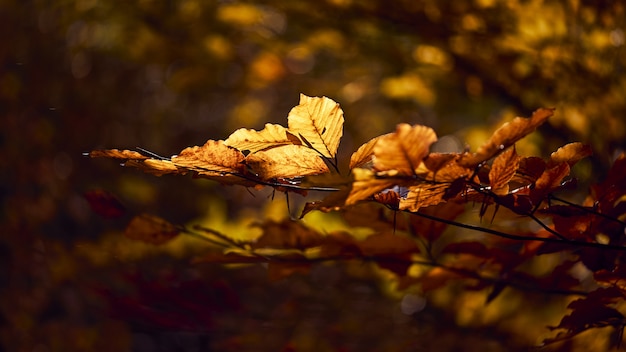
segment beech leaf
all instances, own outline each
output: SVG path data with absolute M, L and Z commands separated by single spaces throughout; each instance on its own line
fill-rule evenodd
M 366 199 L 375 194 L 388 188 L 391 188 L 399 182 L 400 180 L 392 178 L 375 178 L 373 172 L 369 170 L 357 168 L 353 170 L 354 176 L 355 178 L 352 184 L 352 187 L 348 196 L 345 202 L 346 205 L 350 205 Z
M 335 158 L 340 140 L 343 134 L 343 125 L 344 121 L 343 112 L 336 102 L 326 97 L 311 97 L 301 94 L 299 105 L 293 108 L 288 115 L 288 122 L 289 132 L 296 136 L 300 136 L 303 142 L 323 156 L 327 158 Z
M 293 144 L 301 144 L 298 138 L 287 132 L 286 128 L 280 125 L 267 123 L 262 131 L 256 131 L 251 129 L 241 128 L 232 133 L 224 142 L 224 144 L 235 148 L 241 151 L 248 151 L 251 153 L 255 153 L 258 151 L 279 146 Z
M 404 123 L 398 125 L 395 132 L 381 137 L 376 143 L 374 147 L 374 169 L 377 171 L 392 171 L 403 176 L 410 176 L 415 174 L 423 159 L 428 155 L 430 145 L 437 140 L 435 132 L 429 127 L 418 125 L 412 126 Z
M 362 168 L 373 161 L 372 160 L 374 153 L 373 151 L 375 146 L 379 139 L 384 136 L 379 136 L 374 138 L 373 138 L 364 144 L 359 147 L 356 152 L 351 155 L 349 167 L 351 170 L 358 167 Z
M 530 118 L 515 117 L 512 121 L 506 123 L 496 130 L 491 137 L 486 143 L 479 147 L 475 153 L 463 155 L 459 162 L 462 166 L 473 168 L 481 163 L 490 159 L 512 145 L 519 140 L 532 132 L 539 126 L 544 123 L 547 119 L 553 115 L 554 109 L 542 108 L 535 111 Z
M 245 159 L 245 163 L 262 179 L 266 180 L 278 178 L 292 178 L 300 176 L 313 175 L 321 174 L 329 171 L 328 167 L 324 161 L 317 152 L 304 146 L 292 145 L 285 145 L 251 154 Z
M 516 152 L 514 148 L 509 148 L 497 157 L 496 157 L 489 172 L 489 179 L 492 192 L 497 195 L 503 195 L 507 194 L 509 190 L 508 183 L 513 177 L 518 169 L 521 157 Z
M 406 197 L 400 200 L 399 207 L 400 210 L 407 210 L 411 212 L 417 212 L 420 208 L 433 205 L 436 205 L 440 203 L 445 202 L 444 197 L 446 191 L 450 185 L 445 183 L 425 183 L 418 185 L 408 187 L 409 191 Z
M 570 167 L 572 166 L 582 159 L 593 154 L 590 146 L 578 142 L 567 144 L 559 148 L 554 152 L 551 155 L 549 163 L 549 166 L 551 166 L 564 162 L 568 163 Z
M 170 159 L 174 165 L 194 171 L 201 175 L 212 176 L 219 176 L 225 173 L 242 173 L 244 156 L 240 151 L 228 146 L 222 141 L 209 140 L 202 146 L 187 147 L 178 154 Z

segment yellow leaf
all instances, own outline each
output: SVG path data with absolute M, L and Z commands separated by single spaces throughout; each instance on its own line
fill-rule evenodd
M 361 168 L 367 164 L 371 162 L 374 154 L 373 150 L 375 145 L 379 139 L 384 136 L 378 136 L 373 138 L 364 144 L 359 147 L 356 152 L 351 155 L 349 167 L 351 170 L 355 168 Z
M 497 157 L 496 157 L 489 172 L 489 179 L 492 192 L 498 195 L 503 195 L 507 194 L 509 189 L 508 184 L 518 170 L 521 158 L 516 152 L 514 148 L 509 148 Z
M 300 138 L 309 148 L 313 149 L 326 158 L 334 158 L 336 154 L 343 131 L 343 125 L 344 121 L 343 112 L 337 103 L 326 97 L 311 97 L 301 94 L 299 105 L 293 108 L 288 115 L 288 121 L 289 131 Z
M 178 155 L 171 158 L 172 163 L 179 167 L 194 171 L 200 175 L 209 176 L 221 176 L 231 173 L 242 173 L 244 156 L 242 153 L 235 149 L 226 145 L 221 141 L 208 140 L 203 146 L 197 146 L 185 148 Z
M 409 191 L 406 197 L 401 199 L 399 205 L 399 210 L 407 210 L 411 212 L 417 212 L 420 208 L 438 204 L 444 202 L 443 197 L 445 195 L 446 191 L 450 185 L 446 183 L 437 183 L 435 184 L 427 183 L 408 187 Z
M 395 133 L 382 136 L 374 146 L 374 169 L 377 171 L 396 171 L 401 176 L 410 176 L 415 174 L 424 157 L 428 155 L 430 145 L 437 140 L 436 134 L 431 128 L 419 125 L 411 126 L 407 124 L 399 124 L 396 129 Z
M 496 130 L 487 142 L 480 146 L 476 152 L 472 154 L 464 154 L 459 161 L 459 164 L 463 166 L 473 168 L 481 163 L 490 159 L 506 149 L 522 138 L 534 131 L 539 126 L 545 122 L 554 113 L 554 109 L 541 108 L 535 111 L 530 118 L 517 117 L 511 121 L 506 123 Z
M 286 128 L 280 125 L 267 123 L 263 130 L 259 131 L 243 128 L 237 130 L 230 135 L 224 142 L 225 145 L 235 148 L 241 151 L 248 151 L 251 153 L 266 149 L 283 145 L 287 145 L 294 144 L 298 145 L 302 142 L 287 130 Z
M 304 146 L 292 145 L 285 145 L 248 155 L 246 159 L 246 164 L 262 179 L 266 180 L 278 178 L 292 178 L 300 176 L 313 175 L 321 174 L 329 171 L 327 165 L 317 152 Z
M 355 168 L 353 172 L 355 179 L 349 194 L 345 202 L 346 205 L 354 204 L 371 196 L 385 189 L 393 187 L 403 180 L 392 178 L 383 178 L 379 179 L 375 178 L 374 173 L 370 170 Z

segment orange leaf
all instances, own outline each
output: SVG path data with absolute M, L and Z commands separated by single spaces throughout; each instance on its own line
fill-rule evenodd
M 280 125 L 267 123 L 263 130 L 259 131 L 243 128 L 239 129 L 234 132 L 225 140 L 224 144 L 235 148 L 241 151 L 248 151 L 251 153 L 255 153 L 258 151 L 278 146 L 294 144 L 298 145 L 302 144 L 300 140 L 292 134 L 288 132 L 286 128 Z
M 490 184 L 492 192 L 498 195 L 503 195 L 507 194 L 509 190 L 508 183 L 513 177 L 518 169 L 521 157 L 516 152 L 514 148 L 509 148 L 497 157 L 495 159 L 490 170 L 489 175 Z
M 377 193 L 385 189 L 390 188 L 402 181 L 402 180 L 391 178 L 375 178 L 372 171 L 358 168 L 353 170 L 355 179 L 352 184 L 352 187 L 344 205 L 349 205 L 357 203 L 359 201 L 364 200 Z
M 157 245 L 163 244 L 169 241 L 175 237 L 180 233 L 180 229 L 176 226 L 161 218 L 150 214 L 140 214 L 132 219 L 128 226 L 126 227 L 124 235 L 129 238 Z
M 490 159 L 498 154 L 519 140 L 532 132 L 539 126 L 545 122 L 554 113 L 554 109 L 541 108 L 535 111 L 530 118 L 515 117 L 512 121 L 506 123 L 496 130 L 489 140 L 484 144 L 473 154 L 466 154 L 459 160 L 459 164 L 466 167 L 473 168 L 481 163 Z
M 411 126 L 407 124 L 399 124 L 396 129 L 395 133 L 382 136 L 374 146 L 374 169 L 377 171 L 390 171 L 403 176 L 410 176 L 415 174 L 417 169 L 424 158 L 429 152 L 429 146 L 437 140 L 436 134 L 431 128 L 419 125 Z
M 373 150 L 375 145 L 379 139 L 384 136 L 380 136 L 373 138 L 364 144 L 359 147 L 356 152 L 351 155 L 349 167 L 351 170 L 358 167 L 362 167 L 367 168 L 366 165 L 371 162 L 374 154 Z
M 264 248 L 287 249 L 298 249 L 302 250 L 308 248 L 317 246 L 321 244 L 323 240 L 323 236 L 316 231 L 306 226 L 301 222 L 286 220 L 281 222 L 269 221 L 262 224 L 258 225 L 264 232 L 251 247 L 255 249 Z
M 288 125 L 290 133 L 301 138 L 303 143 L 323 156 L 327 158 L 334 158 L 336 154 L 343 131 L 343 125 L 344 121 L 343 112 L 337 103 L 330 99 L 325 97 L 311 97 L 301 94 L 299 105 L 293 108 L 288 115 Z
M 400 200 L 399 209 L 402 210 L 407 210 L 411 212 L 417 212 L 420 208 L 433 205 L 436 205 L 445 201 L 443 198 L 446 193 L 446 191 L 450 185 L 446 183 L 438 183 L 434 184 L 430 183 L 424 183 L 414 186 L 409 186 L 408 188 L 409 192 L 406 197 Z
M 144 160 L 150 158 L 136 151 L 127 150 L 111 149 L 106 150 L 95 150 L 88 153 L 88 157 L 89 156 L 93 158 L 98 157 L 102 157 L 118 159 L 135 160 Z
M 183 168 L 196 172 L 200 175 L 211 176 L 222 176 L 226 173 L 243 173 L 243 163 L 244 155 L 239 151 L 226 145 L 221 141 L 208 140 L 203 146 L 195 146 L 186 148 L 177 155 L 171 158 L 172 163 L 177 166 Z
M 578 142 L 567 144 L 559 148 L 551 154 L 550 160 L 548 164 L 551 166 L 564 162 L 566 162 L 571 167 L 583 158 L 591 155 L 592 151 L 590 146 Z
M 278 178 L 292 178 L 300 176 L 313 175 L 321 174 L 329 171 L 327 165 L 317 152 L 304 146 L 292 145 L 285 145 L 251 154 L 245 159 L 245 163 L 262 179 L 266 180 Z

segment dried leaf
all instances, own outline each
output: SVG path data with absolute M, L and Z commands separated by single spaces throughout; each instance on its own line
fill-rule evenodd
M 244 155 L 239 151 L 226 145 L 221 141 L 208 140 L 203 146 L 188 147 L 181 151 L 178 155 L 171 158 L 172 163 L 176 166 L 197 172 L 199 175 L 210 176 L 222 176 L 227 173 L 243 173 L 244 167 L 243 163 Z
M 391 171 L 402 176 L 407 176 L 414 175 L 426 155 L 428 155 L 430 145 L 437 140 L 435 132 L 429 127 L 419 125 L 411 126 L 407 124 L 399 124 L 394 133 L 383 136 L 378 140 L 374 147 L 374 169 L 377 171 Z
M 399 209 L 402 210 L 407 210 L 411 212 L 417 212 L 420 208 L 435 205 L 444 202 L 443 198 L 450 184 L 443 183 L 439 184 L 428 183 L 424 183 L 414 186 L 408 186 L 409 192 L 406 197 L 400 200 Z
M 159 217 L 149 214 L 144 213 L 134 217 L 126 228 L 124 235 L 129 238 L 157 245 L 163 244 L 175 238 L 180 232 L 180 228 Z
M 330 99 L 325 97 L 311 97 L 301 94 L 299 105 L 293 108 L 288 115 L 288 122 L 289 132 L 301 138 L 306 145 L 313 149 L 326 158 L 334 158 L 338 148 L 340 140 L 343 134 L 343 125 L 344 121 L 343 112 L 337 103 Z
M 401 180 L 390 178 L 383 178 L 377 179 L 371 170 L 361 169 L 358 168 L 353 170 L 353 172 L 355 179 L 352 184 L 352 187 L 344 205 L 350 205 L 366 199 L 375 194 L 385 189 L 390 188 L 398 184 Z
M 491 190 L 495 195 L 504 195 L 508 193 L 509 189 L 508 184 L 515 174 L 519 166 L 520 157 L 516 152 L 514 148 L 509 148 L 497 157 L 496 157 L 492 165 L 489 175 Z
M 359 147 L 356 152 L 351 155 L 349 167 L 351 170 L 355 168 L 364 168 L 367 164 L 372 162 L 374 147 L 378 140 L 386 135 L 373 138 L 364 144 Z
M 511 121 L 506 123 L 496 130 L 489 140 L 484 144 L 473 154 L 466 154 L 459 160 L 459 164 L 466 167 L 473 168 L 481 163 L 490 159 L 512 145 L 519 140 L 532 132 L 539 126 L 544 123 L 547 119 L 553 115 L 554 109 L 541 108 L 535 111 L 530 118 L 525 118 L 517 117 Z
M 150 158 L 136 151 L 127 150 L 111 149 L 106 150 L 95 150 L 88 153 L 88 156 L 93 157 L 91 158 L 102 157 L 129 160 L 144 160 Z
M 288 133 L 286 128 L 280 125 L 267 123 L 263 130 L 259 131 L 243 128 L 237 130 L 230 135 L 224 142 L 225 145 L 235 148 L 241 151 L 248 151 L 251 153 L 255 153 L 258 151 L 283 145 L 297 144 L 296 145 L 302 144 L 297 137 L 290 133 Z
M 317 152 L 304 146 L 292 145 L 285 145 L 251 154 L 245 159 L 245 163 L 250 167 L 257 176 L 264 180 L 280 178 L 291 178 L 301 176 L 322 174 L 329 171 L 328 167 L 324 161 Z
M 551 155 L 548 165 L 551 166 L 565 162 L 571 167 L 583 158 L 591 155 L 592 153 L 591 147 L 578 142 L 567 144 L 559 148 L 554 152 Z
M 289 249 L 295 249 L 302 250 L 308 248 L 317 246 L 321 244 L 323 240 L 323 236 L 316 231 L 306 226 L 302 222 L 287 220 L 279 222 L 269 221 L 262 224 L 258 225 L 264 232 L 251 247 L 255 249 L 264 248 Z

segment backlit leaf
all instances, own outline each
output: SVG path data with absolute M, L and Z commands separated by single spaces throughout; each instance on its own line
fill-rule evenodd
M 357 168 L 353 170 L 353 172 L 355 179 L 349 194 L 346 200 L 345 204 L 348 205 L 354 204 L 359 201 L 364 200 L 377 193 L 387 188 L 391 188 L 398 183 L 399 179 L 389 178 L 375 178 L 373 172 L 369 170 Z
M 337 103 L 330 99 L 325 97 L 311 97 L 301 94 L 299 105 L 293 108 L 288 115 L 288 122 L 289 132 L 301 138 L 303 143 L 314 149 L 323 156 L 329 158 L 334 158 L 338 148 L 340 140 L 343 134 L 343 125 L 344 121 L 343 112 Z
M 251 153 L 266 149 L 283 145 L 296 144 L 301 144 L 298 138 L 287 132 L 286 128 L 280 125 L 267 123 L 263 130 L 259 131 L 243 128 L 237 130 L 230 135 L 224 142 L 225 145 L 233 147 L 241 151 L 248 151 Z
M 415 186 L 408 186 L 409 192 L 406 197 L 400 200 L 399 206 L 400 210 L 407 210 L 411 212 L 417 212 L 420 208 L 438 204 L 445 201 L 443 198 L 449 185 L 444 183 L 439 183 L 433 184 L 429 183 L 426 183 Z
M 519 166 L 520 157 L 516 152 L 514 148 L 508 148 L 507 150 L 495 158 L 490 170 L 489 175 L 490 184 L 492 192 L 498 195 L 503 195 L 507 194 L 509 190 L 508 183 L 515 174 Z
M 554 152 L 551 155 L 549 164 L 552 165 L 558 164 L 564 162 L 568 163 L 570 167 L 572 166 L 582 159 L 592 154 L 591 148 L 587 145 L 577 142 L 567 144 L 559 148 Z
M 244 155 L 239 151 L 226 145 L 221 141 L 208 140 L 203 146 L 188 147 L 181 151 L 177 156 L 173 156 L 171 160 L 174 165 L 194 171 L 201 175 L 212 176 L 219 176 L 225 173 L 239 173 L 243 172 L 243 163 Z
M 361 168 L 367 164 L 372 162 L 372 159 L 374 154 L 373 150 L 375 145 L 379 139 L 384 136 L 380 136 L 373 138 L 364 144 L 359 147 L 356 152 L 351 155 L 349 167 L 351 170 L 358 167 Z
M 437 140 L 436 134 L 431 128 L 419 125 L 411 126 L 407 124 L 399 124 L 395 132 L 381 137 L 374 146 L 374 169 L 377 171 L 393 171 L 400 175 L 407 176 L 414 175 L 420 164 L 426 155 L 428 155 L 430 145 Z
M 535 111 L 530 118 L 515 117 L 512 121 L 506 123 L 496 130 L 488 141 L 477 149 L 479 150 L 472 154 L 466 154 L 458 161 L 461 165 L 472 168 L 490 159 L 506 149 L 522 138 L 534 131 L 539 126 L 544 123 L 547 119 L 553 115 L 554 109 L 541 108 Z
M 245 159 L 245 163 L 262 179 L 266 180 L 278 178 L 291 178 L 301 176 L 322 174 L 329 171 L 327 165 L 317 152 L 304 146 L 292 145 L 285 145 L 251 154 Z

